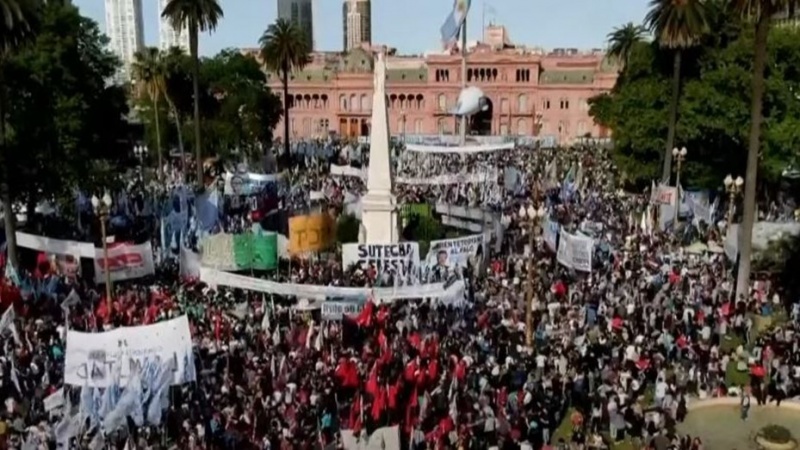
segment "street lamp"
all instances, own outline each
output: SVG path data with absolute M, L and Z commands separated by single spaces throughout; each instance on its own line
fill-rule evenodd
M 143 168 L 144 164 L 144 160 L 147 156 L 149 152 L 148 146 L 144 145 L 136 145 L 133 150 L 135 155 L 139 161 L 139 166 L 140 178 L 144 184 L 144 174 L 143 176 L 144 170 Z M 158 169 L 159 173 L 161 169 L 160 166 Z M 160 174 L 159 177 L 160 180 Z
M 99 217 L 101 229 L 101 235 L 103 250 L 103 264 L 99 265 L 104 271 L 105 276 L 106 292 L 107 301 L 111 302 L 111 294 L 112 290 L 111 277 L 108 261 L 108 248 L 106 232 L 106 221 L 108 217 L 110 209 L 113 203 L 111 196 L 106 192 L 100 200 L 96 195 L 92 197 L 91 201 L 94 211 Z
M 523 219 L 527 217 L 529 222 L 529 246 L 530 252 L 528 262 L 528 291 L 526 300 L 525 317 L 526 322 L 525 337 L 525 343 L 528 348 L 532 348 L 532 304 L 534 296 L 534 283 L 535 279 L 534 260 L 534 255 L 535 235 L 541 220 L 546 216 L 546 211 L 541 204 L 537 210 L 530 204 L 527 209 L 521 206 L 519 212 L 519 216 Z
M 406 112 L 402 110 L 401 115 L 402 128 L 401 130 L 403 143 L 407 142 L 406 141 Z
M 677 231 L 678 217 L 681 203 L 680 200 L 681 197 L 680 192 L 680 177 L 682 165 L 688 152 L 685 146 L 679 150 L 678 148 L 673 148 L 672 155 L 676 162 L 676 199 L 674 208 L 673 229 Z
M 543 118 L 543 114 L 540 112 L 535 113 L 534 131 L 536 138 L 536 143 L 537 151 L 540 147 L 541 141 L 541 131 Z
M 730 174 L 725 177 L 724 182 L 725 189 L 729 196 L 729 201 L 728 210 L 726 216 L 726 221 L 729 228 L 733 221 L 735 210 L 735 202 L 736 198 L 741 192 L 744 181 L 740 175 L 734 179 Z

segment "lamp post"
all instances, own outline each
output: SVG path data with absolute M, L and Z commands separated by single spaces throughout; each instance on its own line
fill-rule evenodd
M 402 128 L 401 131 L 402 137 L 402 141 L 405 145 L 406 139 L 406 112 L 402 110 L 401 115 Z
M 734 179 L 730 174 L 725 177 L 723 182 L 729 197 L 729 202 L 726 217 L 726 221 L 729 228 L 734 220 L 735 206 L 735 202 L 736 198 L 741 192 L 744 181 L 740 175 Z
M 133 150 L 135 155 L 139 161 L 139 166 L 140 178 L 143 184 L 144 182 L 144 170 L 143 168 L 144 164 L 144 160 L 147 156 L 149 152 L 148 146 L 144 145 L 136 145 Z M 159 174 L 161 169 L 160 166 L 158 169 Z M 159 177 L 160 180 L 160 174 Z
M 536 139 L 536 146 L 537 150 L 541 147 L 541 132 L 543 116 L 542 112 L 537 112 L 535 115 L 534 127 Z
M 673 228 L 675 231 L 677 228 L 678 219 L 681 201 L 680 203 L 680 177 L 682 166 L 688 152 L 685 146 L 679 150 L 678 148 L 673 148 L 672 154 L 676 162 L 675 170 L 676 168 L 676 197 L 674 209 Z
M 532 348 L 532 340 L 533 336 L 532 331 L 532 304 L 534 297 L 534 286 L 535 278 L 534 257 L 535 237 L 540 221 L 546 216 L 546 211 L 542 205 L 537 210 L 531 205 L 526 209 L 520 206 L 519 215 L 522 219 L 527 217 L 529 224 L 529 250 L 530 252 L 528 262 L 528 286 L 526 299 L 525 316 L 526 325 L 525 334 L 525 343 L 528 348 Z
M 99 217 L 101 229 L 101 235 L 103 251 L 103 264 L 98 265 L 104 270 L 106 289 L 106 293 L 107 301 L 111 301 L 111 294 L 112 290 L 111 277 L 108 261 L 108 248 L 106 230 L 106 223 L 112 203 L 112 197 L 106 192 L 101 200 L 96 196 L 92 197 L 91 202 L 95 212 Z

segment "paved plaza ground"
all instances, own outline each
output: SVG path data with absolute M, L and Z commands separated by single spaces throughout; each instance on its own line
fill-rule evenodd
M 758 407 L 754 404 L 750 411 L 750 417 L 745 421 L 740 420 L 739 406 L 711 406 L 691 411 L 684 422 L 678 426 L 678 432 L 683 435 L 698 436 L 703 440 L 705 450 L 744 450 L 759 449 L 754 440 L 755 434 L 766 425 L 775 424 L 785 427 L 790 430 L 795 439 L 800 439 L 800 411 L 782 407 Z

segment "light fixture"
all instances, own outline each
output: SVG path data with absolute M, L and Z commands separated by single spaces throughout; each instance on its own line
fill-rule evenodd
M 537 217 L 537 212 L 535 208 L 531 205 L 529 205 L 527 209 L 527 215 L 529 218 L 533 218 Z
M 93 195 L 91 199 L 91 203 L 92 205 L 95 209 L 99 207 L 100 201 L 96 195 Z
M 730 187 L 734 182 L 733 178 L 729 173 L 724 179 L 723 183 L 726 188 L 730 188 Z
M 542 218 L 544 218 L 546 215 L 546 211 L 544 207 L 542 206 L 540 206 L 536 212 L 537 213 L 537 217 Z
M 740 188 L 743 186 L 744 182 L 743 178 L 740 176 L 738 176 L 735 181 L 735 185 L 739 188 Z
M 108 207 L 112 206 L 113 201 L 111 197 L 108 192 L 106 192 L 103 197 L 102 200 L 105 206 Z
M 518 213 L 519 217 L 524 218 L 526 217 L 526 211 L 524 207 L 525 206 L 520 206 L 519 212 Z

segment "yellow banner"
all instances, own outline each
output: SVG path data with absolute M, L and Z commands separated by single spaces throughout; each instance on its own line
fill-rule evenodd
M 317 214 L 315 215 L 296 216 L 289 219 L 289 253 L 293 255 L 319 251 L 327 248 L 333 243 L 334 235 L 333 219 L 326 214 Z

